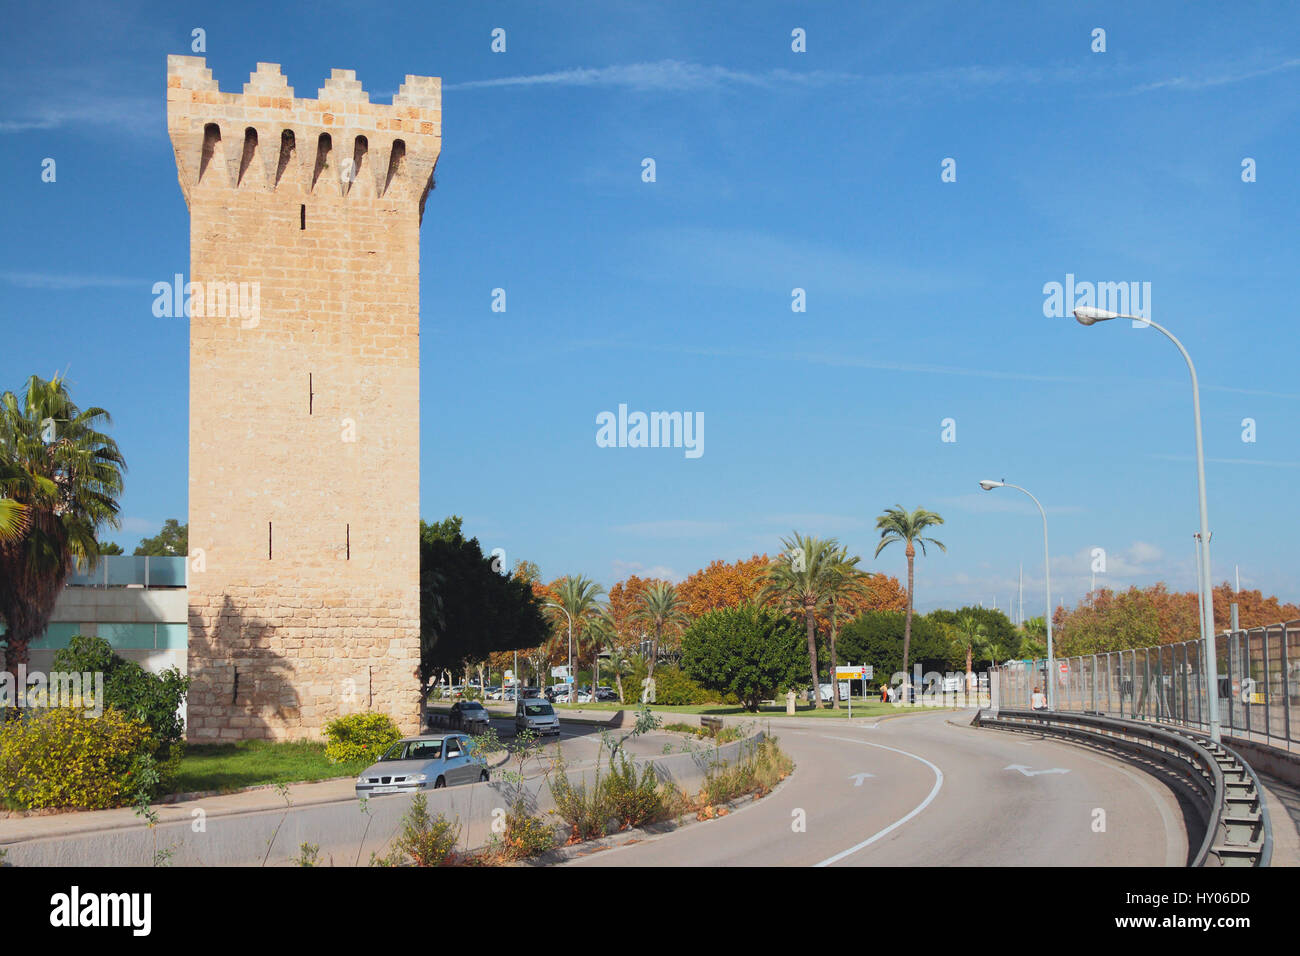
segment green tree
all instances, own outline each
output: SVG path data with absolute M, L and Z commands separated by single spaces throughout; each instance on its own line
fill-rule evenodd
M 800 626 L 789 618 L 769 609 L 742 606 L 708 612 L 691 623 L 682 638 L 683 671 L 704 688 L 736 696 L 747 710 L 757 711 L 762 700 L 774 697 L 779 689 L 795 683 L 804 663 Z
M 114 440 L 99 429 L 112 421 L 108 413 L 100 407 L 81 409 L 70 398 L 65 381 L 57 376 L 47 381 L 32 375 L 21 398 L 10 391 L 0 395 L 0 492 L 7 501 L 2 519 L 8 530 L 0 544 L 0 617 L 7 627 L 4 669 L 14 674 L 29 660 L 28 645 L 45 631 L 58 596 L 78 559 L 92 569 L 98 558 L 97 530 L 102 526 L 118 527 L 118 499 L 122 490 L 125 464 Z
M 906 613 L 901 611 L 864 611 L 840 629 L 839 648 L 846 658 L 872 665 L 879 683 L 890 683 L 890 675 L 902 673 L 902 640 L 906 626 Z M 965 652 L 949 640 L 940 625 L 924 616 L 916 616 L 912 622 L 911 662 L 920 664 L 923 671 L 942 671 L 959 665 Z
M 133 552 L 135 556 L 188 556 L 188 524 L 182 524 L 176 519 L 167 519 L 159 533 L 154 537 L 142 539 Z
M 124 549 L 115 542 L 110 541 L 108 542 L 100 542 L 98 546 L 100 556 L 120 556 L 124 554 Z
M 932 622 L 950 625 L 965 639 L 971 634 L 977 634 L 980 639 L 972 648 L 972 662 L 976 659 L 997 662 L 1020 654 L 1021 636 L 1009 618 L 1001 610 L 976 606 L 965 606 L 956 610 L 938 609 L 926 615 Z
M 486 659 L 491 652 L 531 648 L 544 640 L 550 631 L 539 601 L 526 581 L 494 571 L 492 556 L 485 556 L 476 538 L 465 539 L 458 516 L 434 524 L 420 523 L 421 648 L 421 701 L 426 699 L 439 672 Z
M 877 518 L 877 529 L 881 531 L 881 539 L 874 554 L 878 556 L 885 547 L 896 541 L 904 541 L 907 564 L 907 601 L 906 620 L 903 640 L 902 669 L 906 674 L 909 661 L 911 640 L 911 629 L 914 605 L 914 564 L 916 545 L 920 545 L 922 554 L 926 555 L 926 546 L 928 542 L 946 552 L 946 547 L 938 540 L 926 536 L 922 533 L 930 526 L 944 524 L 944 519 L 936 513 L 919 508 L 909 512 L 899 505 L 887 510 Z
M 656 581 L 639 594 L 639 608 L 633 612 L 632 618 L 649 626 L 652 636 L 650 654 L 648 660 L 648 676 L 653 677 L 654 669 L 658 660 L 660 645 L 665 633 L 684 625 L 687 621 L 686 606 L 675 585 L 662 581 Z
M 136 662 L 125 659 L 115 653 L 108 641 L 97 637 L 74 635 L 66 647 L 59 649 L 53 657 L 52 671 L 65 673 L 102 674 L 104 682 L 104 706 L 113 708 L 148 725 L 154 740 L 160 749 L 159 758 L 163 759 L 172 745 L 183 743 L 185 727 L 179 712 L 191 683 L 191 678 L 181 675 L 177 668 L 171 667 L 158 674 L 151 673 Z

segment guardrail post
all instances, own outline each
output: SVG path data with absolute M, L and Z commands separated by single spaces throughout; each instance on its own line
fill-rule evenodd
M 1242 686 L 1245 680 L 1251 677 L 1251 645 L 1250 630 L 1242 632 L 1244 645 L 1242 654 L 1243 674 Z M 1252 707 L 1243 699 L 1243 706 L 1245 729 L 1248 734 L 1252 731 Z
M 1263 632 L 1263 673 L 1265 729 L 1266 738 L 1271 741 L 1272 733 L 1271 708 L 1271 695 L 1269 656 L 1269 634 L 1270 628 L 1266 626 Z
M 1230 730 L 1235 728 L 1235 717 L 1234 713 L 1235 697 L 1232 693 L 1232 686 L 1235 675 L 1233 650 L 1236 643 L 1237 633 L 1232 631 L 1225 639 L 1225 644 L 1227 664 L 1226 677 L 1228 692 L 1227 696 L 1228 702 L 1228 716 L 1227 725 Z M 1218 694 L 1218 687 L 1210 689 L 1212 693 Z M 1213 652 L 1217 654 L 1217 641 Z
M 1097 654 L 1091 655 L 1092 684 L 1091 693 L 1091 708 L 1095 713 L 1097 710 L 1097 681 L 1098 677 L 1097 658 Z
M 1284 729 L 1289 752 L 1292 739 L 1291 730 L 1290 701 L 1290 671 L 1288 655 L 1289 635 L 1289 624 L 1285 622 L 1282 626 L 1281 660 L 1282 676 L 1282 692 Z
M 1189 689 L 1188 678 L 1187 646 L 1185 643 L 1181 645 L 1183 657 L 1183 662 L 1180 671 L 1182 679 L 1182 723 L 1187 726 L 1190 722 L 1190 712 L 1188 696 Z

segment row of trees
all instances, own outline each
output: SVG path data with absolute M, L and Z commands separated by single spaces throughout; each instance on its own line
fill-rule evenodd
M 1173 592 L 1163 582 L 1146 588 L 1131 587 L 1123 592 L 1102 588 L 1088 594 L 1079 605 L 1068 611 L 1058 606 L 1053 620 L 1055 653 L 1059 656 L 1073 656 L 1160 645 L 1196 639 L 1199 635 L 1199 600 L 1196 592 Z M 1300 618 L 1300 606 L 1293 603 L 1282 603 L 1274 596 L 1265 597 L 1259 590 L 1235 591 L 1229 583 L 1225 582 L 1212 590 L 1216 633 L 1231 626 L 1231 604 L 1238 605 L 1238 626 L 1242 628 L 1260 627 Z
M 820 685 L 819 643 L 824 639 L 830 656 L 826 673 L 832 675 L 839 659 L 838 639 L 841 626 L 868 611 L 903 611 L 902 667 L 905 671 L 911 654 L 915 550 L 943 544 L 925 533 L 929 527 L 944 523 L 941 515 L 922 509 L 908 511 L 900 506 L 886 510 L 876 521 L 880 536 L 876 555 L 893 543 L 902 543 L 908 563 L 908 589 L 902 590 L 896 579 L 862 571 L 859 558 L 836 540 L 795 533 L 782 540 L 783 551 L 774 559 L 764 555 L 730 564 L 716 562 L 679 584 L 634 576 L 615 585 L 609 592 L 586 576 L 566 576 L 543 585 L 535 565 L 524 561 L 514 569 L 513 580 L 530 588 L 532 594 L 512 593 L 514 631 L 471 620 L 479 603 L 478 590 L 448 564 L 447 546 L 432 550 L 426 539 L 445 539 L 461 549 L 476 579 L 487 580 L 495 570 L 476 541 L 462 538 L 460 518 L 449 518 L 439 526 L 422 525 L 422 580 L 426 655 L 421 679 L 426 690 L 445 669 L 506 668 L 516 652 L 530 664 L 535 680 L 544 681 L 547 667 L 568 659 L 571 622 L 574 660 L 598 673 L 603 653 L 623 696 L 622 677 L 634 656 L 643 657 L 649 677 L 660 660 L 680 661 L 683 635 L 691 622 L 714 611 L 746 607 L 767 609 L 797 619 L 804 628 L 807 674 L 813 687 Z M 538 641 L 536 614 L 549 618 L 549 632 Z M 832 680 L 832 707 L 839 707 L 839 685 Z

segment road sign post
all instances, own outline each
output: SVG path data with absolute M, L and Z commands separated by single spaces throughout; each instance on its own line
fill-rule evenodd
M 850 689 L 846 695 L 849 720 L 852 716 L 852 703 L 851 680 L 862 680 L 865 693 L 865 681 L 871 677 L 872 667 L 865 665 L 858 666 L 846 665 L 836 668 L 833 678 L 836 682 L 845 681 Z

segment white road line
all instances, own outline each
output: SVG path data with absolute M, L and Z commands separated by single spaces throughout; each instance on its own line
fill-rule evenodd
M 933 800 L 943 785 L 943 773 L 937 766 L 924 758 L 904 750 L 853 738 L 836 737 L 827 735 L 827 739 L 841 740 L 878 748 L 900 754 L 923 763 L 933 771 L 936 778 L 934 786 L 924 800 L 904 816 L 865 840 L 835 855 L 815 864 L 815 867 L 826 867 L 855 853 L 884 837 L 922 812 Z

